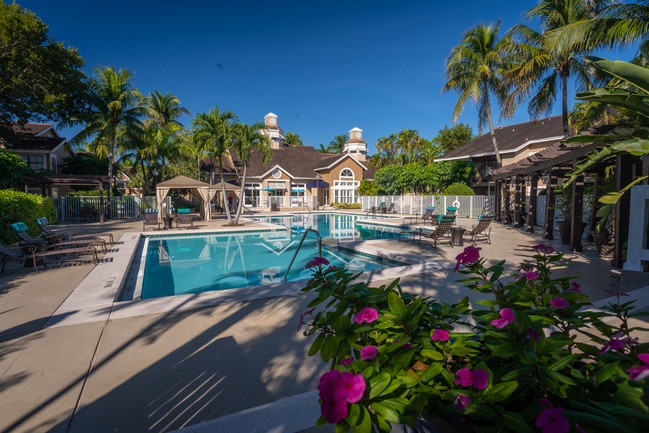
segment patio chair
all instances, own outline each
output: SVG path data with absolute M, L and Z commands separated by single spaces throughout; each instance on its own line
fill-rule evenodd
M 449 215 L 455 215 L 458 209 L 458 207 L 453 206 L 449 206 L 448 208 L 447 206 L 447 210 L 446 214 Z
M 27 248 L 31 246 L 37 246 L 41 251 L 45 251 L 48 247 L 48 243 L 50 248 L 58 249 L 68 247 L 78 247 L 83 245 L 87 246 L 96 245 L 101 245 L 104 252 L 107 251 L 105 240 L 98 238 L 94 239 L 63 241 L 57 241 L 58 239 L 52 242 L 42 238 L 38 239 L 31 236 L 27 233 L 28 228 L 26 224 L 22 222 L 10 224 L 11 229 L 17 234 L 21 241 L 19 245 L 22 248 Z
M 156 230 L 160 230 L 160 221 L 159 223 L 157 214 L 150 214 L 148 213 L 143 215 L 143 231 L 146 231 L 147 226 L 156 226 Z
M 31 254 L 31 258 L 34 269 L 37 273 L 39 272 L 38 267 L 38 260 L 40 260 L 44 267 L 47 267 L 46 257 L 57 257 L 63 255 L 71 255 L 92 254 L 95 265 L 98 264 L 98 259 L 96 247 L 88 245 L 83 247 L 64 248 L 47 251 L 40 251 L 36 245 L 32 245 L 28 247 L 28 252 Z
M 434 214 L 435 207 L 433 206 L 427 206 L 425 210 L 425 212 L 422 216 L 423 223 L 425 224 L 427 220 L 430 220 L 430 223 L 434 225 L 437 224 L 438 219 L 439 215 L 438 214 Z
M 193 216 L 188 213 L 178 213 L 175 220 L 176 222 L 176 228 L 180 228 L 181 223 L 182 224 L 189 225 L 189 229 L 193 229 Z
M 419 241 L 418 245 L 421 245 L 422 240 L 433 243 L 434 247 L 437 248 L 437 243 L 441 238 L 445 236 L 449 236 L 449 244 L 452 245 L 450 237 L 451 228 L 455 222 L 455 216 L 441 215 L 440 218 L 441 218 L 436 227 L 434 232 L 430 233 L 424 232 L 422 228 L 420 228 L 419 235 Z
M 371 213 L 372 215 L 376 215 L 377 211 L 377 207 L 375 206 L 373 206 L 366 211 L 366 216 L 367 216 Z
M 2 263 L 2 267 L 0 273 L 3 273 L 6 265 L 6 262 L 11 260 L 16 261 L 22 262 L 26 259 L 22 251 L 14 250 L 7 247 L 1 244 L 0 245 L 0 258 Z
M 491 230 L 490 225 L 494 218 L 493 216 L 486 216 L 480 215 L 478 218 L 478 225 L 473 225 L 471 230 L 466 232 L 464 235 L 471 238 L 471 242 L 474 243 L 477 241 L 480 236 L 484 236 L 488 243 L 490 244 L 490 232 Z
M 395 213 L 396 211 L 395 207 L 395 203 L 391 203 L 390 206 L 387 207 L 386 208 L 384 204 L 381 208 L 381 212 L 382 214 L 391 213 Z
M 69 236 L 69 241 L 78 240 L 99 239 L 108 238 L 108 241 L 112 246 L 114 243 L 113 233 L 92 234 L 78 235 L 71 233 L 65 235 Z M 43 234 L 42 237 L 46 239 L 46 236 L 56 236 L 62 238 L 65 234 L 55 232 L 48 227 L 49 221 L 47 217 L 42 217 L 35 220 L 41 230 Z

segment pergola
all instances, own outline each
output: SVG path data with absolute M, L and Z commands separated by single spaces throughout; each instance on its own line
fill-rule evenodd
M 515 163 L 499 168 L 491 173 L 492 179 L 496 181 L 495 196 L 496 210 L 496 220 L 522 228 L 532 233 L 537 220 L 537 211 L 536 206 L 539 177 L 547 183 L 546 195 L 544 239 L 553 240 L 554 214 L 556 195 L 552 188 L 560 185 L 565 174 L 574 168 L 575 163 L 597 147 L 597 143 L 559 143 Z M 622 248 L 628 237 L 628 224 L 630 208 L 629 194 L 626 194 L 615 206 L 614 242 L 615 242 L 612 266 L 622 268 Z M 570 250 L 578 252 L 583 250 L 581 241 L 582 233 L 584 176 L 579 176 L 572 186 L 572 198 L 570 244 Z M 619 191 L 633 179 L 634 172 L 641 169 L 637 164 L 637 160 L 630 156 L 624 155 L 616 158 L 616 190 Z M 598 197 L 594 196 L 590 215 L 589 226 L 594 227 L 596 218 L 595 207 Z M 593 167 L 595 187 L 596 192 L 599 177 L 603 175 L 603 165 Z M 529 208 L 525 211 L 525 202 L 522 198 L 528 180 L 530 187 Z M 514 190 L 514 208 L 513 215 L 509 212 L 512 186 Z
M 69 185 L 97 186 L 99 192 L 99 200 L 100 204 L 99 217 L 99 221 L 102 225 L 105 220 L 105 203 L 103 193 L 104 185 L 110 186 L 110 176 L 94 175 L 72 175 L 60 174 L 56 175 L 42 174 L 30 174 L 24 176 L 25 182 L 36 183 L 42 184 L 41 185 L 43 195 L 46 195 L 46 185 L 60 184 Z
M 201 217 L 208 221 L 211 219 L 211 214 L 210 203 L 217 191 L 215 188 L 211 187 L 207 183 L 184 176 L 179 176 L 177 177 L 157 184 L 156 191 L 156 196 L 158 204 L 160 205 L 168 194 L 170 189 L 188 189 L 192 191 L 192 196 L 198 198 L 201 203 Z M 161 222 L 163 217 L 161 209 L 158 210 L 158 221 Z

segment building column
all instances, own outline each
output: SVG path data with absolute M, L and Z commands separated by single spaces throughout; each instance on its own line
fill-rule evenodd
M 521 200 L 522 178 L 519 174 L 515 178 L 514 209 L 514 217 L 513 219 L 514 227 L 521 227 Z
M 104 224 L 105 220 L 105 208 L 103 192 L 103 181 L 100 181 L 98 187 L 99 185 L 99 202 L 100 206 L 99 215 L 99 222 L 100 224 Z
M 587 241 L 594 241 L 593 237 L 591 233 L 595 230 L 596 220 L 596 207 L 598 200 L 597 191 L 598 187 L 599 177 L 598 173 L 594 173 L 593 176 L 594 177 L 593 194 L 590 212 L 590 217 L 588 223 L 589 228 L 589 232 L 587 235 Z
M 584 179 L 583 175 L 577 177 L 572 186 L 572 199 L 571 222 L 570 250 L 574 252 L 581 252 L 583 249 L 581 240 L 583 232 L 583 199 Z
M 501 182 L 500 180 L 496 180 L 495 184 L 494 197 L 494 216 L 496 221 L 501 221 Z
M 504 211 L 505 215 L 504 224 L 512 224 L 512 218 L 510 210 L 510 191 L 511 181 L 508 179 L 504 179 Z
M 534 227 L 537 222 L 536 214 L 537 216 L 537 196 L 538 180 L 538 176 L 536 172 L 531 175 L 530 197 L 530 201 L 528 209 L 527 222 L 526 232 L 534 233 Z
M 622 254 L 624 245 L 628 239 L 628 235 L 630 211 L 630 193 L 626 192 L 620 199 L 615 206 L 614 237 L 614 257 L 612 262 L 612 266 L 618 268 L 622 268 L 623 264 L 623 259 Z M 633 176 L 632 172 L 633 158 L 631 155 L 620 155 L 616 157 L 616 177 L 615 181 L 616 187 L 616 191 L 619 191 L 632 182 Z
M 549 171 L 549 176 L 548 183 L 546 187 L 546 198 L 545 219 L 544 234 L 543 238 L 547 240 L 553 240 L 554 222 L 555 209 L 556 199 L 556 195 L 554 191 L 553 172 L 551 167 Z

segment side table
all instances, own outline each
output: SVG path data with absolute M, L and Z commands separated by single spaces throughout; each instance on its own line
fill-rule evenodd
M 452 243 L 453 246 L 463 246 L 463 238 L 464 234 L 467 229 L 460 227 L 452 227 L 451 229 Z

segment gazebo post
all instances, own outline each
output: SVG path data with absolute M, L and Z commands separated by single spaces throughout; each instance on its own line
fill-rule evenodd
M 545 219 L 544 234 L 543 238 L 547 240 L 553 240 L 554 222 L 556 195 L 553 189 L 553 178 L 554 180 L 552 166 L 549 171 L 549 176 L 548 183 L 546 187 L 546 198 Z
M 520 175 L 515 175 L 515 182 L 514 205 L 514 218 L 513 222 L 515 227 L 521 227 L 521 200 L 522 178 Z
M 571 221 L 570 250 L 574 252 L 581 252 L 583 249 L 581 240 L 583 232 L 583 226 L 582 222 L 583 218 L 583 199 L 584 179 L 583 175 L 577 177 L 572 186 L 572 200 Z
M 496 180 L 495 184 L 494 199 L 494 205 L 495 207 L 494 212 L 494 216 L 496 220 L 497 221 L 501 221 L 501 182 L 500 180 Z
M 504 196 L 505 200 L 504 207 L 505 219 L 504 223 L 506 224 L 510 224 L 512 223 L 512 219 L 510 211 L 510 185 L 511 181 L 509 179 L 505 179 L 504 182 Z
M 618 268 L 622 268 L 623 262 L 622 252 L 624 243 L 628 241 L 628 228 L 630 213 L 630 194 L 628 193 L 622 196 L 615 206 L 614 233 L 614 254 L 612 266 Z M 633 157 L 630 155 L 620 155 L 616 157 L 616 176 L 615 181 L 616 191 L 619 191 L 631 182 L 633 177 L 632 173 Z
M 100 207 L 99 218 L 99 222 L 100 224 L 104 224 L 105 220 L 105 206 L 103 194 L 103 181 L 99 181 L 99 203 Z
M 538 176 L 535 171 L 531 176 L 530 185 L 530 200 L 528 209 L 527 224 L 526 232 L 534 233 L 534 226 L 536 225 L 537 217 L 536 219 L 537 205 L 537 196 L 538 180 Z
M 588 225 L 589 227 L 589 231 L 587 235 L 587 241 L 593 241 L 592 232 L 595 230 L 596 206 L 598 200 L 597 191 L 599 180 L 599 176 L 597 172 L 591 175 L 594 177 L 593 194 Z

